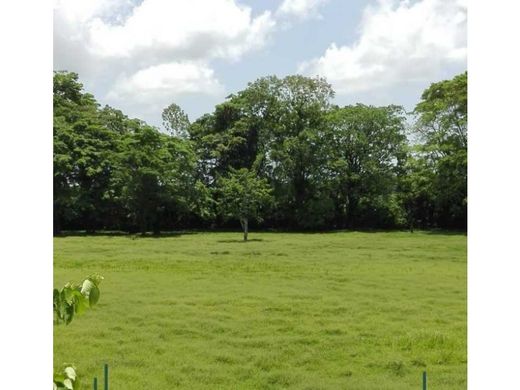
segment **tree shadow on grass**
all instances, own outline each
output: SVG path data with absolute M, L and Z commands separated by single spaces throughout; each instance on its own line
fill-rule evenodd
M 231 240 L 227 239 L 229 240 L 217 240 L 218 243 L 243 243 L 254 242 L 258 242 L 265 241 L 262 239 L 249 239 L 246 241 L 245 241 L 242 239 Z
M 432 235 L 466 235 L 467 237 L 467 231 L 463 230 L 449 230 L 437 229 L 434 229 L 430 230 L 422 230 L 421 232 Z
M 132 233 L 120 231 L 101 231 L 97 232 L 75 231 L 64 231 L 59 234 L 55 234 L 54 237 L 60 238 L 71 237 L 123 237 L 128 238 L 133 240 L 138 239 L 158 238 L 175 237 L 180 237 L 180 236 L 196 234 L 199 232 L 195 231 L 179 231 L 161 232 L 156 234 L 149 232 L 143 234 L 141 233 Z
M 221 229 L 208 230 L 204 229 L 199 230 L 195 229 L 194 230 L 166 231 L 156 234 L 149 232 L 144 234 L 132 232 L 118 231 L 100 231 L 96 232 L 76 231 L 63 231 L 58 234 L 54 234 L 54 237 L 60 238 L 71 237 L 124 237 L 135 240 L 136 239 L 176 237 L 201 233 L 233 233 L 240 234 L 233 230 Z M 327 234 L 350 233 L 383 233 L 410 232 L 406 229 L 353 229 L 323 230 L 319 231 L 305 230 L 269 229 L 257 231 L 262 234 L 274 234 L 278 233 L 291 234 L 305 234 L 312 235 Z M 461 230 L 426 229 L 417 229 L 414 233 L 434 235 L 467 235 L 467 231 Z M 233 240 L 229 239 L 227 240 L 218 240 L 219 243 L 234 243 L 245 242 L 241 239 Z M 252 238 L 247 242 L 256 242 L 263 241 L 263 239 Z

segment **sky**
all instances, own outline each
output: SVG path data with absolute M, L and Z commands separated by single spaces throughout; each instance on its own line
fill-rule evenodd
M 291 74 L 325 77 L 336 92 L 334 103 L 341 105 L 360 103 L 375 105 L 399 104 L 410 111 L 419 100 L 423 90 L 433 82 L 451 78 L 467 69 L 467 7 L 466 0 L 244 0 L 54 0 L 54 70 L 76 71 L 87 92 L 93 93 L 100 104 L 119 108 L 129 117 L 141 119 L 160 128 L 162 110 L 171 103 L 176 103 L 187 113 L 191 121 L 211 111 L 229 95 L 247 87 L 247 83 L 268 75 L 285 76 Z

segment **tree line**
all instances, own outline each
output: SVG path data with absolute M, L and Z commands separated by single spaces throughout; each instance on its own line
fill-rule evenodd
M 334 90 L 324 79 L 296 75 L 283 78 L 267 76 L 248 84 L 247 88 L 229 96 L 211 112 L 191 123 L 180 107 L 173 103 L 163 111 L 164 133 L 140 120 L 129 118 L 120 111 L 109 106 L 101 107 L 92 95 L 84 91 L 77 74 L 69 72 L 54 72 L 54 233 L 66 230 L 115 230 L 149 232 L 195 228 L 218 228 L 235 226 L 239 220 L 246 236 L 249 222 L 263 228 L 303 230 L 385 228 L 439 228 L 466 229 L 467 212 L 467 73 L 433 84 L 425 90 L 412 114 L 397 105 L 378 107 L 360 104 L 341 107 L 333 104 Z

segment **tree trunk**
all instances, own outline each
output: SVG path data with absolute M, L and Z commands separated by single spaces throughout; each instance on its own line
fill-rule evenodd
M 409 226 L 410 233 L 413 233 L 414 231 L 414 227 L 415 217 L 414 209 L 410 209 L 408 212 L 408 216 Z
M 61 234 L 61 225 L 60 216 L 56 209 L 57 209 L 56 205 L 54 205 L 53 220 L 53 233 L 54 235 L 58 235 Z
M 243 240 L 246 241 L 247 241 L 248 237 L 248 219 L 246 218 L 240 218 L 240 222 L 244 233 Z
M 139 226 L 141 233 L 142 236 L 146 236 L 147 224 L 146 215 L 145 217 L 144 213 L 140 213 L 139 218 Z

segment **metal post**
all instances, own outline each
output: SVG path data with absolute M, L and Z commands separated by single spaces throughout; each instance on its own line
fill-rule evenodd
M 108 364 L 105 363 L 104 368 L 104 390 L 108 390 Z
M 427 390 L 427 374 L 425 370 L 423 373 L 423 390 Z
M 93 390 L 97 390 L 97 377 L 94 377 L 93 382 Z

